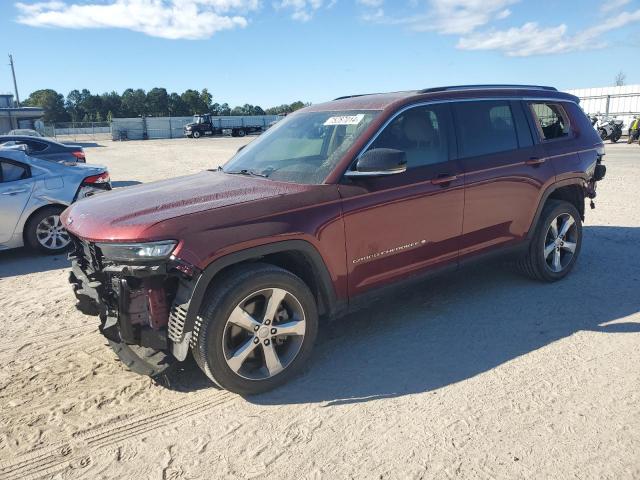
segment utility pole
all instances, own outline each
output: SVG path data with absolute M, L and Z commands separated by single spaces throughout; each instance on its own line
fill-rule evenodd
M 13 59 L 11 54 L 9 54 L 9 57 L 12 74 L 13 78 L 14 88 L 16 100 L 16 105 L 19 109 L 20 105 L 20 101 L 18 91 L 16 78 Z

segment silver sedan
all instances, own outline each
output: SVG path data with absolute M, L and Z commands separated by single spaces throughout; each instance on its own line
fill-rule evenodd
M 66 249 L 71 239 L 62 226 L 60 220 L 60 214 L 71 203 L 92 195 L 111 189 L 109 174 L 105 167 L 80 163 L 60 163 L 36 158 L 27 154 L 24 148 L 15 147 L 11 148 L 0 148 L 0 250 L 19 247 L 25 245 L 46 253 L 60 253 Z

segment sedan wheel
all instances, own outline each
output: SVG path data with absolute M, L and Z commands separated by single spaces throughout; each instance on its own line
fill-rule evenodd
M 36 227 L 36 236 L 39 243 L 44 249 L 51 250 L 61 250 L 68 246 L 71 240 L 68 234 L 61 223 L 59 215 L 55 214 L 46 217 L 41 220 Z

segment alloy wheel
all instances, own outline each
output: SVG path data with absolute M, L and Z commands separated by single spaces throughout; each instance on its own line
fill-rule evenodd
M 48 250 L 58 250 L 67 246 L 71 241 L 70 237 L 64 228 L 60 220 L 60 216 L 56 214 L 45 217 L 38 224 L 36 228 L 36 236 L 38 241 L 41 246 Z
M 222 346 L 226 363 L 233 372 L 242 377 L 251 380 L 262 380 L 270 378 L 285 370 L 293 361 L 301 350 L 306 330 L 306 320 L 304 311 L 299 300 L 289 291 L 279 288 L 271 288 L 257 291 L 246 297 L 234 308 L 225 325 L 222 341 Z
M 552 272 L 557 273 L 561 272 L 569 265 L 572 260 L 576 250 L 578 238 L 578 234 L 576 222 L 572 215 L 568 213 L 562 213 L 552 220 L 547 231 L 544 244 L 544 258 L 547 266 Z

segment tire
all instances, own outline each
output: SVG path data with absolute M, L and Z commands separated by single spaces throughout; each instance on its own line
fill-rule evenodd
M 60 214 L 64 211 L 65 207 L 53 206 L 43 208 L 35 213 L 27 222 L 25 226 L 24 233 L 25 242 L 29 247 L 42 253 L 54 255 L 59 254 L 67 250 L 72 241 L 62 226 L 60 219 Z M 47 237 L 50 232 L 52 237 Z
M 245 130 L 241 129 L 239 130 L 238 131 L 237 136 L 240 137 L 245 137 L 246 135 L 246 134 Z
M 196 139 L 200 138 L 201 134 L 199 131 L 195 131 L 192 133 L 192 137 L 195 139 Z
M 619 133 L 615 133 L 611 138 L 611 142 L 613 143 L 617 143 L 621 137 L 621 134 Z
M 208 291 L 206 301 L 194 327 L 192 342 L 192 352 L 197 363 L 207 376 L 221 388 L 243 395 L 259 394 L 273 389 L 287 382 L 301 370 L 310 358 L 318 328 L 318 314 L 314 297 L 305 283 L 293 273 L 273 265 L 257 263 L 236 267 L 215 282 L 215 286 Z M 274 297 L 283 299 L 273 302 L 275 315 L 267 314 Z M 291 331 L 291 335 L 281 335 L 284 327 Z M 267 316 L 272 316 L 273 324 Z
M 554 282 L 565 277 L 573 268 L 581 250 L 582 238 L 582 223 L 580 215 L 575 206 L 566 201 L 556 200 L 548 200 L 543 209 L 527 252 L 525 256 L 518 260 L 516 265 L 521 272 L 530 278 L 546 282 Z M 569 228 L 567 235 L 557 242 L 556 247 L 552 248 L 552 243 L 553 234 L 551 225 L 552 221 L 556 222 L 556 228 L 562 229 L 563 223 L 567 216 L 571 217 L 574 223 Z M 555 269 L 556 252 L 560 258 L 559 269 Z M 551 248 L 551 253 L 545 256 L 548 248 Z M 574 243 L 573 251 L 568 247 Z
M 112 340 L 108 340 L 110 346 L 125 366 L 130 370 L 141 375 L 153 377 L 157 377 L 168 372 L 176 363 L 175 358 L 169 354 L 162 351 L 136 345 L 129 345 L 123 342 L 116 342 Z
M 599 133 L 601 140 L 605 141 L 607 138 L 607 134 L 605 130 L 603 129 L 599 129 Z

